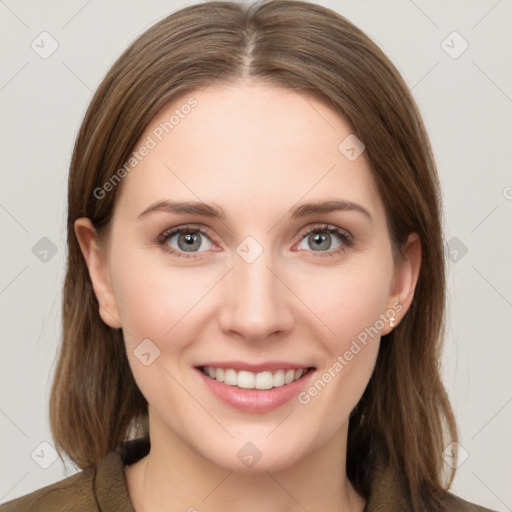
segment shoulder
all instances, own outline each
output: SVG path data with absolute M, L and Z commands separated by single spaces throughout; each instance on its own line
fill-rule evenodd
M 37 490 L 29 494 L 0 505 L 0 512 L 54 512 L 57 510 L 64 512 L 75 510 L 79 510 L 84 512 L 97 511 L 98 509 L 94 495 L 94 488 L 93 488 L 96 471 L 95 466 L 83 471 L 82 471 L 60 481 Z
M 445 505 L 446 509 L 455 512 L 496 512 L 489 509 L 480 506 L 473 503 L 468 502 L 458 497 L 451 493 L 447 493 L 442 505 Z
M 396 471 L 389 466 L 385 467 L 378 465 L 375 469 L 366 507 L 364 512 L 388 512 L 392 510 L 394 512 L 411 512 L 411 506 L 407 489 L 403 481 L 398 475 Z M 436 509 L 451 512 L 496 512 L 491 510 L 466 501 L 447 491 L 445 491 L 442 496 L 440 506 L 436 506 Z M 432 510 L 432 507 L 427 507 L 428 511 Z
M 125 477 L 124 466 L 135 461 L 149 451 L 149 445 L 146 440 L 133 440 L 123 443 L 117 450 L 110 453 L 96 465 L 55 483 L 13 500 L 0 505 L 0 512 L 100 512 L 133 512 Z

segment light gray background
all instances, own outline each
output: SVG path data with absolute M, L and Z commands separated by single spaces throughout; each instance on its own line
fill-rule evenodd
M 447 240 L 458 251 L 451 256 L 449 286 L 450 298 L 449 323 L 443 367 L 447 385 L 460 426 L 462 453 L 470 455 L 459 468 L 452 490 L 463 497 L 499 511 L 512 510 L 512 375 L 512 314 L 512 175 L 510 171 L 512 151 L 511 0 L 449 1 L 406 0 L 380 1 L 328 1 L 317 2 L 338 11 L 368 33 L 396 63 L 420 105 L 433 145 L 444 190 Z M 70 1 L 0 0 L 1 71 L 0 82 L 2 186 L 0 192 L 0 220 L 2 231 L 0 290 L 2 336 L 0 418 L 0 503 L 63 478 L 67 473 L 59 460 L 53 462 L 52 444 L 47 417 L 47 403 L 60 332 L 61 288 L 64 274 L 65 242 L 66 177 L 74 139 L 89 100 L 109 67 L 134 37 L 167 14 L 187 4 L 178 1 L 74 0 Z M 30 47 L 43 30 L 49 32 L 60 46 L 45 60 Z M 36 245 L 45 236 L 56 246 L 57 254 L 45 256 Z M 466 51 L 454 59 L 465 43 L 451 32 L 456 31 L 470 44 Z

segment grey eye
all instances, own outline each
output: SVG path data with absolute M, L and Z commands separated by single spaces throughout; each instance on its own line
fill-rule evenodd
M 211 246 L 211 241 L 203 234 L 198 231 L 184 230 L 182 232 L 178 232 L 170 236 L 167 242 L 169 246 L 176 250 L 186 252 L 203 252 L 197 249 L 208 250 Z M 207 243 L 203 242 L 208 239 Z
M 342 245 L 342 241 L 338 241 L 336 245 L 336 236 L 341 239 L 340 235 L 322 232 L 319 230 L 308 234 L 302 240 L 299 245 L 299 250 L 311 250 L 317 252 L 325 251 L 330 250 L 334 250 Z M 302 245 L 306 243 L 306 246 Z M 333 234 L 335 235 L 333 238 Z

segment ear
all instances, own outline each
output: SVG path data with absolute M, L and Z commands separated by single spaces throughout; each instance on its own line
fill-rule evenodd
M 395 264 L 395 267 L 391 291 L 388 301 L 388 308 L 395 311 L 395 316 L 394 327 L 391 327 L 388 322 L 382 331 L 382 335 L 388 334 L 402 319 L 412 303 L 421 265 L 421 242 L 418 234 L 412 232 L 402 250 L 398 260 Z
M 99 304 L 99 313 L 104 323 L 113 328 L 121 328 L 121 324 L 117 305 L 111 284 L 110 276 L 107 263 L 107 259 L 105 251 L 98 243 L 96 231 L 90 219 L 83 217 L 75 220 L 74 229 L 89 272 L 95 294 Z

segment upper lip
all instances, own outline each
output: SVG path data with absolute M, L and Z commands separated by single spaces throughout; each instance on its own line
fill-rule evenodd
M 206 362 L 196 366 L 201 367 L 210 367 L 228 369 L 233 369 L 237 371 L 243 370 L 255 373 L 266 371 L 272 371 L 282 369 L 286 370 L 291 369 L 296 369 L 313 368 L 311 365 L 281 361 L 270 361 L 257 364 L 252 364 L 240 361 L 224 361 L 222 362 Z

